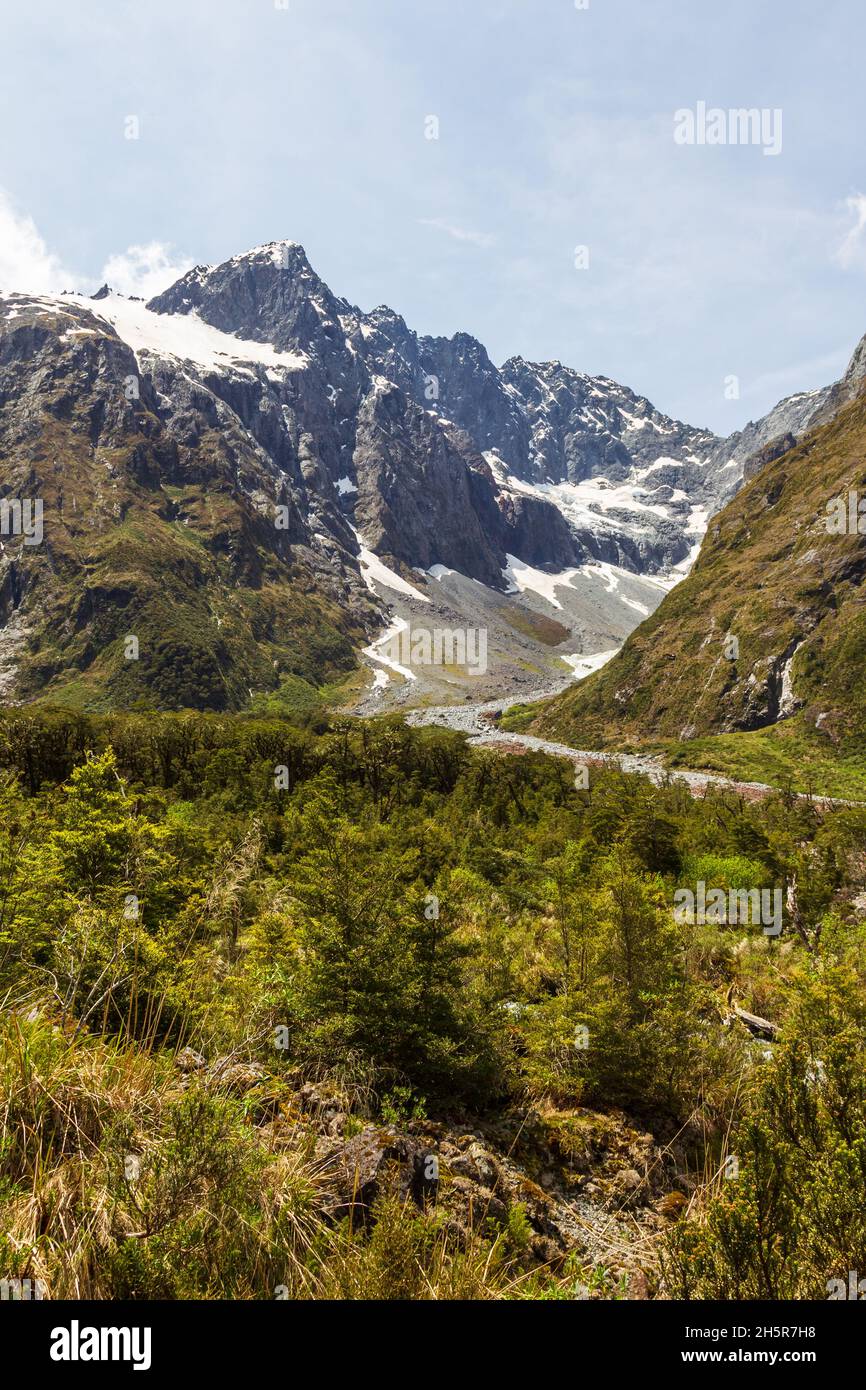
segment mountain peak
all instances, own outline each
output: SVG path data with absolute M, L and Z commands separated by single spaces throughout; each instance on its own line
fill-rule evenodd
M 253 247 L 230 258 L 225 264 L 238 264 L 263 260 L 270 258 L 278 266 L 285 257 L 304 261 L 308 263 L 304 248 L 299 242 L 289 239 L 281 239 L 272 241 Z
M 247 270 L 255 273 L 284 270 L 291 272 L 293 276 L 304 276 L 319 284 L 302 245 L 296 241 L 285 239 L 261 244 L 239 253 L 215 265 L 199 263 L 148 303 L 157 312 L 189 312 L 194 308 L 206 287 L 223 284 Z M 176 307 L 163 308 L 162 300 L 174 300 Z
M 307 341 L 320 321 L 338 322 L 339 312 L 337 301 L 312 268 L 301 243 L 289 240 L 272 241 L 242 252 L 215 266 L 196 266 L 163 292 L 149 301 L 148 308 L 159 314 L 194 314 L 220 331 L 249 340 L 270 343 L 279 350 Z

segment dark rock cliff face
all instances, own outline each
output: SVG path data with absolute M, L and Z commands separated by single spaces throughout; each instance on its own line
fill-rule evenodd
M 250 341 L 269 343 L 279 350 L 315 342 L 325 356 L 330 348 L 337 361 L 346 362 L 351 358 L 339 320 L 340 304 L 311 268 L 302 247 L 292 243 L 276 243 L 212 268 L 197 266 L 147 305 L 156 312 L 184 314 L 195 311 L 203 320 L 224 331 Z
M 507 466 L 520 476 L 526 476 L 532 445 L 532 433 L 524 402 L 510 389 L 506 376 L 495 368 L 482 344 L 465 333 L 458 333 L 452 338 L 423 338 L 420 343 L 426 381 L 435 380 L 439 393 L 438 406 L 442 413 L 470 434 L 481 451 L 495 451 Z
M 719 442 L 714 435 L 668 419 L 643 398 L 605 378 L 592 378 L 556 363 L 534 365 L 517 358 L 496 369 L 482 344 L 462 331 L 451 338 L 419 337 L 385 305 L 366 314 L 333 294 L 314 273 L 302 248 L 293 243 L 273 243 L 212 269 L 197 267 L 147 306 L 159 314 L 192 314 L 226 333 L 304 355 L 304 370 L 292 375 L 293 395 L 280 403 L 295 417 L 286 427 L 300 431 L 333 483 L 346 475 L 369 505 L 370 486 L 360 487 L 360 476 L 368 466 L 368 398 L 382 394 L 382 380 L 403 393 L 433 424 L 421 427 L 422 416 L 401 407 L 401 469 L 409 491 L 417 491 L 417 476 L 407 461 L 426 453 L 423 473 L 432 497 L 424 509 L 425 525 L 436 532 L 415 550 L 419 527 L 400 508 L 379 506 L 379 533 L 369 539 L 375 548 L 425 568 L 424 556 L 436 550 L 444 564 L 460 569 L 485 583 L 500 584 L 506 551 L 532 564 L 556 568 L 593 556 L 643 571 L 679 563 L 693 543 L 683 539 L 692 507 L 711 507 L 715 481 L 705 461 Z M 624 497 L 626 517 L 565 516 L 554 498 L 519 496 L 507 475 L 531 484 L 577 483 L 597 477 L 632 488 L 635 511 Z M 450 451 L 456 447 L 469 471 L 479 471 L 471 456 L 483 455 L 496 471 L 486 473 L 498 500 L 499 522 L 493 531 L 485 486 L 459 485 L 454 506 L 444 501 L 455 480 Z M 486 536 L 479 546 L 474 524 L 460 521 L 467 491 Z M 449 447 L 430 445 L 436 432 L 449 437 Z M 378 478 L 381 474 L 381 449 L 370 460 Z M 399 538 L 394 529 L 405 520 L 410 533 Z M 644 476 L 658 466 L 666 470 L 664 477 Z M 456 444 L 455 431 L 468 437 Z
M 531 429 L 530 454 L 525 463 L 529 477 L 576 482 L 602 474 L 612 483 L 621 482 L 664 457 L 678 470 L 702 459 L 717 441 L 711 433 L 680 424 L 657 412 L 648 401 L 605 377 L 593 378 L 554 362 L 535 365 L 514 357 L 503 365 L 503 379 L 523 403 Z M 691 480 L 694 485 L 699 476 L 692 467 Z
M 796 442 L 796 436 L 789 431 L 776 437 L 759 449 L 746 460 L 743 475 L 744 481 L 748 481 L 764 468 L 768 464 L 792 448 Z
M 478 514 L 470 469 L 445 432 L 399 388 L 379 381 L 361 405 L 357 422 L 353 463 L 359 486 L 354 518 L 375 552 L 393 556 L 409 565 L 426 569 L 441 563 L 493 586 L 501 586 L 504 557 L 496 535 L 487 535 Z M 478 497 L 480 511 L 484 510 L 483 498 Z M 474 488 L 484 488 L 480 478 Z

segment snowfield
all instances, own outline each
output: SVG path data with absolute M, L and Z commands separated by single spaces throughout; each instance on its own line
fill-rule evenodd
M 278 352 L 272 345 L 239 339 L 207 324 L 195 314 L 159 314 L 147 309 L 144 303 L 113 293 L 100 301 L 78 294 L 58 296 L 29 295 L 33 302 L 61 313 L 73 306 L 83 309 L 111 325 L 123 341 L 136 352 L 147 351 L 159 356 L 190 362 L 210 370 L 243 370 L 244 364 L 257 364 L 283 372 L 305 370 L 311 363 L 306 354 L 297 352 Z M 72 334 L 94 332 L 76 325 L 68 331 Z M 12 310 L 6 317 L 11 317 L 18 311 Z

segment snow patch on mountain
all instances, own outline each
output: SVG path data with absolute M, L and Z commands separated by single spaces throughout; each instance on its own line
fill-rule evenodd
M 82 296 L 68 295 L 66 300 L 90 311 L 110 324 L 118 334 L 135 352 L 144 351 L 195 363 L 210 370 L 243 370 L 241 364 L 251 363 L 286 372 L 303 371 L 309 366 L 310 359 L 304 351 L 278 352 L 270 344 L 241 340 L 206 323 L 193 311 L 185 315 L 155 313 L 139 302 L 111 293 L 96 303 Z
M 408 668 L 401 665 L 386 654 L 382 649 L 388 647 L 401 633 L 409 628 L 409 624 L 405 619 L 398 617 L 386 628 L 384 633 L 374 642 L 363 649 L 364 655 L 399 675 L 405 680 L 413 682 L 417 679 L 416 674 Z M 385 682 L 381 681 L 380 677 L 381 673 L 377 671 L 375 689 L 381 688 Z
M 578 569 L 567 570 L 557 574 L 549 574 L 523 562 L 511 554 L 506 556 L 508 562 L 502 573 L 509 585 L 509 592 L 523 592 L 530 591 L 544 597 L 555 609 L 562 609 L 562 604 L 556 596 L 556 588 L 567 586 L 573 576 L 579 573 Z
M 563 655 L 562 659 L 573 669 L 575 680 L 580 680 L 591 674 L 602 667 L 618 653 L 619 647 L 590 655 L 576 654 Z
M 397 593 L 411 597 L 425 603 L 429 603 L 429 598 L 391 569 L 364 543 L 356 529 L 354 533 L 359 543 L 359 561 L 361 572 L 368 589 L 378 595 L 377 584 Z

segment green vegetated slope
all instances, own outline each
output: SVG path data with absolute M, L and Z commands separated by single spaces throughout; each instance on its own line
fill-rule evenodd
M 755 805 L 720 789 L 697 802 L 683 789 L 603 770 L 578 792 L 569 765 L 535 754 L 519 759 L 468 748 L 458 735 L 385 721 L 339 723 L 318 737 L 281 720 L 238 715 L 106 715 L 24 709 L 0 715 L 0 1114 L 0 1265 L 6 1277 L 41 1279 L 47 1297 L 325 1298 L 826 1297 L 827 1280 L 866 1267 L 866 1010 L 863 896 L 866 809 L 825 810 L 778 795 Z M 757 924 L 678 921 L 670 910 L 676 888 L 700 881 L 717 888 L 797 884 L 777 938 Z M 736 1007 L 768 1020 L 775 1040 L 753 1036 Z
M 352 611 L 325 590 L 312 565 L 296 555 L 274 523 L 277 485 L 254 451 L 228 429 L 196 427 L 185 444 L 168 435 L 154 410 L 151 390 L 142 379 L 140 396 L 127 400 L 127 382 L 139 380 L 135 357 L 106 324 L 86 314 L 86 328 L 69 330 L 76 317 L 29 307 L 9 322 L 0 338 L 0 459 L 5 497 L 39 499 L 44 512 L 41 543 L 27 546 L 20 536 L 7 536 L 0 578 L 0 687 L 4 698 L 22 702 L 38 698 L 91 710 L 129 707 L 140 701 L 153 708 L 240 709 L 257 693 L 295 706 L 301 681 L 309 704 L 323 683 L 344 677 L 356 667 L 355 651 L 363 639 L 363 604 Z
M 744 778 L 787 779 L 804 790 L 811 784 L 844 796 L 866 793 L 862 748 L 866 716 L 866 607 L 862 585 L 866 561 L 866 536 L 827 532 L 827 505 L 832 499 L 866 492 L 866 398 L 862 394 L 793 448 L 765 465 L 712 521 L 692 572 L 627 640 L 621 652 L 599 672 L 542 708 L 531 729 L 585 748 L 655 746 L 667 751 L 672 761 L 713 768 Z

